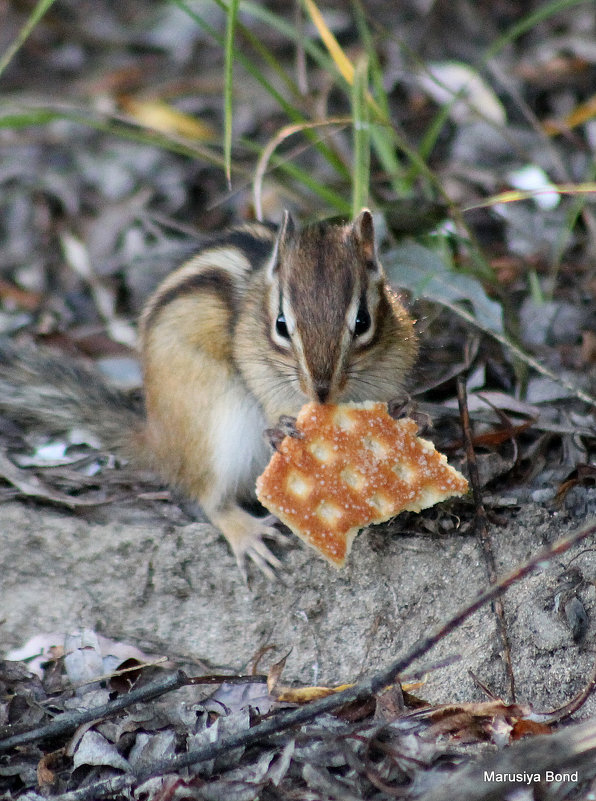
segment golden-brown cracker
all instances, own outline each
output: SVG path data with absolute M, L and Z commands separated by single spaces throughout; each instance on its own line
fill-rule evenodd
M 383 522 L 403 511 L 417 512 L 449 497 L 464 494 L 469 487 L 465 478 L 447 463 L 446 457 L 435 450 L 433 444 L 416 436 L 417 424 L 410 419 L 395 420 L 388 415 L 386 403 L 367 402 L 360 404 L 323 405 L 310 403 L 301 408 L 295 425 L 303 437 L 285 437 L 257 482 L 257 495 L 262 504 L 310 546 L 317 550 L 336 567 L 343 566 L 357 531 L 370 524 Z

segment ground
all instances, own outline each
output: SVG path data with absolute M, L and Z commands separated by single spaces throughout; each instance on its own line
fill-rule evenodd
M 0 565 L 3 581 L 3 641 L 14 648 L 36 634 L 90 628 L 114 639 L 133 642 L 150 652 L 168 655 L 176 660 L 245 672 L 255 654 L 266 645 L 275 649 L 264 657 L 261 671 L 289 652 L 283 681 L 307 684 L 342 684 L 370 674 L 392 661 L 397 655 L 474 598 L 487 584 L 486 566 L 476 537 L 452 529 L 438 536 L 393 534 L 387 526 L 359 535 L 345 570 L 337 571 L 294 539 L 283 553 L 283 581 L 271 582 L 252 569 L 247 588 L 223 539 L 209 524 L 166 521 L 149 508 L 109 506 L 84 516 L 28 504 L 10 503 L 0 506 L 3 546 Z M 592 634 L 576 644 L 562 610 L 555 609 L 555 598 L 561 590 L 561 574 L 571 562 L 586 576 L 593 575 L 596 555 L 582 544 L 557 561 L 546 565 L 506 593 L 505 608 L 518 700 L 544 712 L 562 705 L 585 685 L 593 665 Z M 510 701 L 495 617 L 488 605 L 431 652 L 422 665 L 456 655 L 457 662 L 431 670 L 416 694 L 435 704 L 486 699 L 469 674 L 470 670 L 496 694 Z M 586 492 L 582 509 L 570 512 L 528 502 L 504 513 L 491 531 L 499 575 L 514 569 L 549 543 L 585 524 L 596 512 L 596 492 Z M 578 593 L 590 617 L 594 617 L 594 584 L 587 580 Z M 596 700 L 593 696 L 582 710 L 582 716 L 594 711 Z

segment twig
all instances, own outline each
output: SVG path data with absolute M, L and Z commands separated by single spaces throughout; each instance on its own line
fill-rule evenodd
M 55 503 L 60 504 L 72 509 L 83 507 L 103 505 L 114 499 L 106 497 L 103 493 L 98 493 L 95 498 L 72 496 L 50 487 L 34 474 L 20 468 L 11 461 L 4 453 L 0 452 L 0 476 L 20 491 L 24 496 L 49 500 Z
M 468 470 L 476 512 L 475 517 L 475 523 L 476 533 L 481 544 L 487 567 L 489 581 L 492 586 L 497 583 L 497 572 L 491 538 L 488 529 L 488 519 L 483 502 L 475 453 L 473 443 L 467 400 L 465 377 L 460 375 L 457 380 L 457 394 L 467 461 Z M 502 642 L 504 659 L 508 678 L 511 701 L 515 703 L 515 680 L 512 665 L 510 644 L 507 629 L 502 598 L 498 597 L 494 603 L 494 609 Z
M 0 741 L 0 752 L 31 742 L 64 735 L 74 731 L 84 723 L 108 717 L 136 703 L 149 701 L 171 691 L 184 686 L 261 683 L 266 685 L 267 677 L 261 674 L 248 676 L 212 674 L 195 677 L 187 676 L 183 671 L 179 670 L 142 687 L 124 694 L 115 700 L 93 708 L 65 713 L 58 716 L 49 724 L 22 730 Z M 96 678 L 86 683 L 91 683 L 122 675 L 125 671 L 117 672 Z M 143 665 L 137 665 L 127 671 L 139 671 Z M 151 666 L 159 663 L 154 661 Z
M 500 701 L 499 696 L 494 693 L 488 686 L 484 684 L 476 674 L 470 669 L 468 669 L 468 674 L 472 679 L 478 688 L 482 690 L 488 698 L 494 701 Z
M 501 595 L 505 590 L 528 575 L 540 564 L 558 557 L 567 551 L 575 544 L 596 533 L 596 521 L 545 548 L 521 566 L 498 581 L 483 592 L 471 603 L 457 612 L 442 625 L 426 636 L 417 641 L 405 654 L 382 671 L 344 691 L 322 698 L 303 707 L 278 714 L 256 725 L 246 732 L 238 732 L 195 750 L 159 761 L 149 769 L 135 776 L 127 775 L 96 783 L 80 791 L 75 791 L 56 797 L 56 801 L 84 801 L 102 798 L 130 787 L 151 777 L 174 772 L 198 763 L 213 759 L 237 747 L 246 747 L 275 734 L 309 722 L 321 714 L 331 712 L 344 705 L 367 698 L 394 683 L 400 674 L 483 606 Z
M 152 700 L 172 690 L 177 689 L 188 684 L 188 678 L 183 671 L 179 670 L 142 687 L 125 694 L 114 700 L 103 705 L 84 710 L 69 712 L 59 715 L 50 723 L 6 738 L 0 741 L 0 752 L 7 751 L 14 747 L 50 737 L 56 737 L 75 731 L 78 726 L 84 723 L 112 715 L 137 702 Z
M 162 656 L 153 661 L 147 662 L 140 662 L 132 666 L 116 670 L 112 672 L 72 684 L 72 687 L 77 690 L 92 684 L 100 682 L 105 682 L 114 678 L 121 678 L 126 676 L 131 673 L 141 672 L 144 668 L 154 667 L 168 661 L 167 656 Z M 68 653 L 74 653 L 72 651 Z
M 596 686 L 596 661 L 595 661 L 588 681 L 584 687 L 569 701 L 565 704 L 557 709 L 545 714 L 544 718 L 544 722 L 548 724 L 558 723 L 571 715 L 580 709 Z

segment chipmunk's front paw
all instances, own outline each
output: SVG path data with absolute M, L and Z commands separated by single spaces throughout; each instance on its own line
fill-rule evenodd
M 409 395 L 405 394 L 404 396 L 392 399 L 388 401 L 387 406 L 388 414 L 394 419 L 399 419 L 403 417 L 408 417 L 415 407 L 415 404 Z
M 404 398 L 396 399 L 388 402 L 388 412 L 391 417 L 397 420 L 401 418 L 407 417 L 414 420 L 418 426 L 418 434 L 420 435 L 432 428 L 432 421 L 430 417 L 427 413 L 418 410 L 416 402 L 412 400 L 408 395 Z
M 281 443 L 286 436 L 290 436 L 296 438 L 302 438 L 303 434 L 296 426 L 296 418 L 286 415 L 281 415 L 275 427 L 264 430 L 265 436 L 271 447 L 275 450 L 279 450 Z

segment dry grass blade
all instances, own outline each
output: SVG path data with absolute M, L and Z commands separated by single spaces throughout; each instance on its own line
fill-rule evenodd
M 264 219 L 262 198 L 263 192 L 263 182 L 273 155 L 278 146 L 294 134 L 327 126 L 344 126 L 350 123 L 350 117 L 339 117 L 317 122 L 291 124 L 283 127 L 267 144 L 263 150 L 255 168 L 253 183 L 253 197 L 256 218 L 261 221 Z
M 351 85 L 354 80 L 354 67 L 343 51 L 336 38 L 327 25 L 319 9 L 313 0 L 304 0 L 308 12 L 320 36 L 340 73 L 347 83 Z
M 499 204 L 517 202 L 534 198 L 541 195 L 555 192 L 561 195 L 589 195 L 596 194 L 596 182 L 584 182 L 576 184 L 553 184 L 544 189 L 522 190 L 508 190 L 484 199 L 477 203 L 467 205 L 461 209 L 463 213 L 468 212 L 476 209 L 485 208 Z

